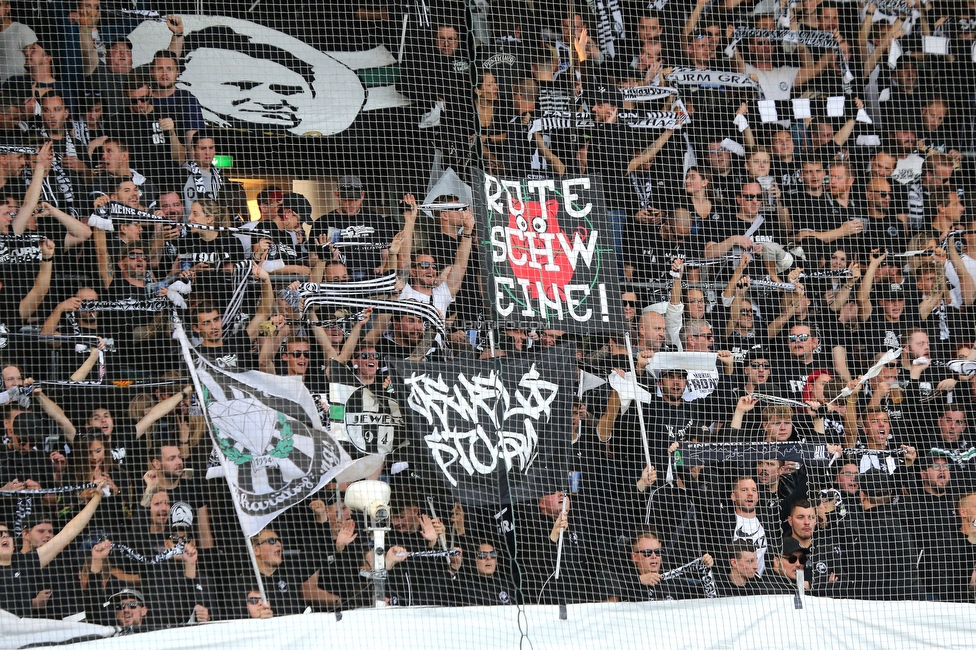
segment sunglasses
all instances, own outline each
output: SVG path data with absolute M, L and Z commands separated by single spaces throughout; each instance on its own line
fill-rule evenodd
M 276 537 L 272 537 L 254 544 L 254 546 L 259 546 L 267 544 L 268 545 L 275 546 L 281 544 L 280 538 Z
M 360 359 L 379 359 L 379 354 L 375 352 L 362 352 L 358 354 Z
M 891 192 L 883 191 L 873 191 L 871 192 L 875 194 L 882 198 L 890 198 L 891 194 Z
M 435 263 L 429 262 L 418 262 L 413 265 L 422 269 L 428 269 L 433 268 L 435 267 Z
M 663 554 L 662 549 L 658 548 L 652 549 L 640 549 L 635 552 L 645 557 L 660 556 Z
M 745 201 L 761 201 L 763 198 L 762 194 L 741 194 L 742 199 Z
M 151 103 L 152 99 L 150 95 L 145 97 L 131 97 L 130 100 L 131 104 L 136 105 L 142 103 Z
M 135 252 L 131 252 L 127 254 L 128 259 L 132 260 L 145 259 L 145 254 L 143 253 Z
M 138 602 L 128 601 L 130 602 L 126 602 L 118 604 L 116 608 L 118 611 L 122 611 L 127 608 L 131 610 L 136 610 L 142 605 Z
M 805 564 L 806 560 L 806 556 L 789 555 L 781 556 L 783 561 L 790 564 Z
M 262 601 L 260 597 L 248 597 L 247 600 L 248 604 L 253 605 L 257 605 L 261 603 Z
M 622 303 L 624 307 L 635 308 L 639 305 L 636 301 L 624 300 Z
M 789 342 L 805 342 L 809 340 L 810 336 L 809 334 L 800 334 L 796 335 L 792 334 L 788 336 Z
M 745 316 L 753 316 L 754 314 L 753 310 L 749 309 L 741 309 L 739 312 L 740 315 Z
M 303 357 L 307 358 L 310 357 L 310 352 L 307 350 L 295 350 L 287 353 L 295 357 Z
M 476 554 L 476 558 L 480 560 L 490 559 L 489 558 L 493 559 L 497 558 L 497 551 L 477 551 Z
M 767 362 L 752 361 L 749 366 L 753 369 L 767 369 L 767 370 L 771 368 L 771 364 Z

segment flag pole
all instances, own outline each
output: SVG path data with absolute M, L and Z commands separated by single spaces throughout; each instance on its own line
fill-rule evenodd
M 652 464 L 644 417 L 642 404 L 639 394 L 639 385 L 637 381 L 637 375 L 629 329 L 625 330 L 625 340 L 630 369 L 633 376 L 633 382 L 635 390 L 638 418 L 642 442 L 646 463 L 649 468 Z
M 190 349 L 190 345 L 183 327 L 182 321 L 174 309 L 172 316 L 175 336 L 180 345 L 183 358 L 189 372 L 207 429 L 211 438 L 212 444 L 217 445 L 214 433 L 214 429 L 207 410 L 203 390 Z M 259 569 L 250 536 L 243 535 L 244 531 L 242 526 L 242 533 L 257 583 L 257 587 L 264 603 L 268 603 L 263 581 L 263 577 Z M 229 481 L 228 460 L 223 454 L 218 454 L 221 460 L 225 480 Z M 232 496 L 231 500 L 234 504 L 239 523 L 243 522 L 243 516 L 238 501 Z M 228 481 L 228 489 L 230 485 Z

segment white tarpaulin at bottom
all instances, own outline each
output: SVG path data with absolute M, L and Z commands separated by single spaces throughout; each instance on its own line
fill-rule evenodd
M 568 606 L 568 620 L 559 620 L 558 606 L 526 606 L 522 617 L 516 607 L 421 608 L 345 611 L 340 621 L 328 613 L 259 620 L 236 620 L 73 644 L 72 650 L 190 649 L 231 650 L 247 649 L 364 648 L 371 650 L 410 650 L 414 648 L 562 650 L 572 648 L 594 650 L 603 648 L 645 650 L 649 648 L 688 649 L 739 649 L 748 648 L 804 650 L 841 648 L 851 650 L 933 648 L 973 648 L 976 643 L 976 611 L 972 605 L 928 602 L 859 601 L 804 598 L 804 609 L 795 609 L 791 596 Z

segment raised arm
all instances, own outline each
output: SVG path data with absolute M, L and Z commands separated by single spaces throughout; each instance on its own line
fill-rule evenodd
M 472 245 L 474 222 L 474 218 L 470 208 L 464 212 L 463 225 L 463 229 L 453 265 L 447 279 L 447 285 L 452 297 L 456 295 L 460 289 L 467 267 Z
M 109 478 L 103 477 L 98 480 L 92 496 L 85 508 L 67 523 L 57 535 L 37 549 L 41 568 L 45 567 L 53 561 L 75 537 L 83 531 L 93 516 L 103 497 L 102 489 L 108 486 Z
M 252 262 L 252 272 L 257 279 L 261 281 L 262 289 L 261 297 L 254 318 L 252 318 L 246 329 L 248 335 L 252 341 L 257 337 L 261 326 L 270 316 L 272 307 L 274 304 L 274 293 L 269 274 L 259 264 Z
M 92 229 L 85 223 L 64 212 L 45 201 L 41 205 L 43 213 L 54 218 L 64 227 L 67 232 L 63 245 L 66 250 L 79 245 L 91 238 L 93 233 Z
M 12 223 L 12 229 L 15 235 L 22 235 L 27 229 L 27 225 L 39 201 L 44 180 L 53 162 L 52 142 L 48 141 L 38 150 L 31 181 L 28 187 L 23 203 Z
M 404 194 L 403 203 L 408 207 L 403 211 L 404 225 L 402 232 L 402 241 L 398 255 L 398 264 L 400 269 L 410 270 L 413 239 L 413 235 L 416 221 L 418 216 L 417 204 L 414 194 Z
M 976 299 L 976 282 L 973 277 L 968 271 L 960 254 L 956 249 L 954 236 L 950 235 L 948 238 L 948 243 L 947 250 L 949 261 L 958 279 L 962 300 L 962 304 L 967 307 L 972 305 Z
M 68 443 L 73 443 L 76 435 L 77 431 L 74 425 L 64 412 L 59 405 L 52 400 L 39 388 L 34 390 L 33 395 L 37 400 L 45 414 L 55 421 L 64 434 Z
M 628 165 L 626 173 L 628 175 L 639 169 L 646 163 L 652 162 L 656 156 L 674 134 L 674 130 L 668 129 L 663 132 L 653 143 L 636 156 L 632 158 Z
M 873 308 L 870 298 L 874 279 L 878 269 L 886 258 L 886 251 L 881 251 L 875 249 L 871 251 L 871 260 L 860 287 L 857 296 L 859 312 L 859 318 L 861 322 L 867 321 L 872 314 Z
M 183 400 L 192 396 L 194 388 L 190 385 L 186 385 L 181 391 L 154 405 L 144 417 L 136 423 L 136 434 L 137 439 L 142 437 L 156 421 L 164 417 L 177 407 Z
M 53 241 L 47 239 L 40 243 L 41 261 L 39 272 L 31 289 L 21 301 L 18 309 L 20 317 L 23 321 L 27 321 L 35 312 L 46 296 L 50 288 L 55 250 L 55 245 Z

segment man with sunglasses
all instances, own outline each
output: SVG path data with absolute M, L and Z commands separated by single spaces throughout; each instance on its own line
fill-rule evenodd
M 791 327 L 787 336 L 787 354 L 776 365 L 775 371 L 779 379 L 779 389 L 778 394 L 799 400 L 803 399 L 803 391 L 809 376 L 814 369 L 821 368 L 833 368 L 832 364 L 822 358 L 817 352 L 819 345 L 819 338 L 809 324 L 798 324 Z
M 309 568 L 284 564 L 284 544 L 275 529 L 265 528 L 256 535 L 251 541 L 258 569 L 263 581 L 268 604 L 276 616 L 281 616 L 301 613 L 307 608 L 306 592 L 311 589 L 320 590 L 310 576 Z M 253 572 L 246 566 L 247 571 L 239 577 L 246 584 L 253 580 Z M 333 595 L 334 602 L 338 605 L 338 598 Z
M 908 233 L 904 224 L 895 214 L 892 198 L 892 187 L 890 181 L 884 178 L 871 177 L 865 185 L 866 209 L 867 220 L 865 222 L 866 228 L 861 240 L 861 244 L 857 250 L 858 261 L 863 264 L 869 261 L 871 250 L 875 249 L 899 252 L 906 250 L 908 239 Z
M 780 227 L 773 220 L 767 219 L 761 214 L 765 193 L 759 182 L 744 182 L 735 200 L 738 209 L 732 216 L 718 220 L 713 220 L 706 224 L 704 256 L 708 258 L 718 258 L 730 255 L 737 257 L 744 251 L 752 253 L 754 257 L 760 256 L 763 249 L 762 244 L 767 242 L 774 243 L 781 239 Z
M 410 260 L 410 281 L 400 294 L 399 300 L 413 300 L 434 305 L 444 317 L 462 286 L 472 248 L 474 217 L 470 209 L 462 212 L 462 224 L 454 260 L 444 281 L 439 283 L 440 275 L 434 255 L 427 251 L 417 251 Z
M 160 346 L 160 339 L 164 334 L 165 312 L 156 313 L 132 311 L 111 314 L 110 326 L 118 353 L 114 366 L 121 366 L 131 371 L 142 370 L 147 371 L 161 363 L 161 355 L 166 354 L 166 346 Z M 138 240 L 123 245 L 119 251 L 116 276 L 107 290 L 105 299 L 111 301 L 131 299 L 143 301 L 165 295 L 165 289 L 158 290 L 154 296 L 149 294 L 149 283 L 155 281 L 155 276 L 148 268 L 146 249 Z
M 673 580 L 662 581 L 663 569 L 667 553 L 656 533 L 647 529 L 639 530 L 632 539 L 628 562 L 623 561 L 611 599 L 629 602 L 636 602 L 658 600 L 675 600 L 687 598 L 701 597 L 705 594 L 688 583 L 688 578 L 698 576 L 679 576 Z M 705 554 L 701 558 L 707 567 L 711 568 L 713 564 L 712 556 Z
M 174 165 L 180 165 L 185 161 L 186 150 L 173 118 L 155 105 L 149 79 L 141 74 L 134 72 L 125 79 L 124 91 L 128 108 L 106 123 L 105 130 L 108 135 L 97 138 L 89 144 L 89 151 L 93 151 L 104 144 L 109 137 L 122 139 L 129 145 L 131 162 L 134 167 L 151 179 L 159 179 L 174 169 Z
M 459 591 L 459 605 L 468 606 L 508 605 L 521 603 L 518 589 L 508 576 L 507 571 L 503 568 L 505 561 L 501 559 L 495 545 L 488 540 L 477 545 L 474 555 L 473 568 L 471 562 L 465 562 L 458 573 Z
M 126 588 L 112 595 L 108 603 L 115 609 L 117 622 L 122 628 L 121 635 L 136 633 L 143 626 L 147 619 L 149 611 L 143 594 L 139 590 Z
M 773 557 L 772 565 L 773 571 L 764 578 L 773 589 L 770 593 L 788 594 L 796 590 L 797 571 L 807 563 L 809 549 L 804 547 L 795 539 L 787 536 L 784 540 L 780 553 Z M 809 579 L 805 579 L 805 588 L 809 589 Z

